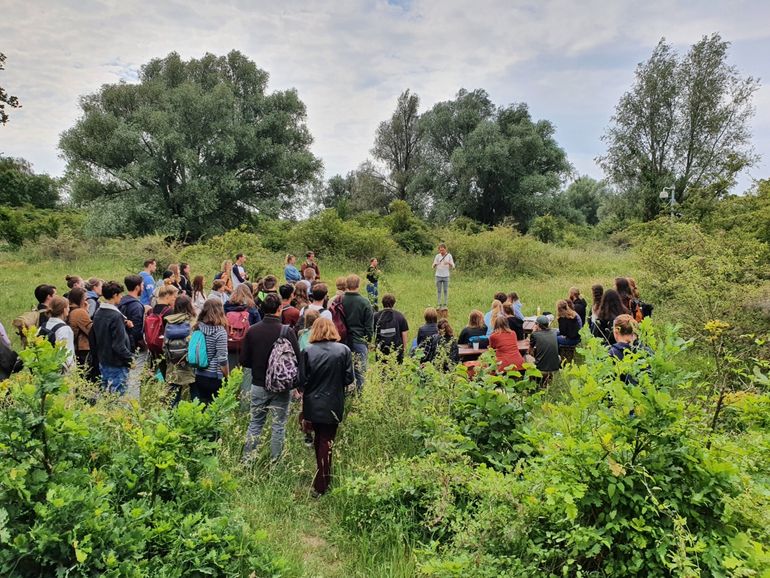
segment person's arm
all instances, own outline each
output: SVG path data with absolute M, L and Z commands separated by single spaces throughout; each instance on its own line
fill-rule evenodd
M 449 264 L 452 269 L 456 269 L 455 264 L 453 260 L 453 258 L 450 253 L 449 256 Z
M 247 332 L 242 342 L 239 357 L 240 363 L 242 367 L 251 369 L 252 367 L 251 353 L 252 346 L 250 341 L 249 332 Z
M 374 333 L 374 324 L 373 311 L 371 306 L 367 301 L 367 305 L 365 309 L 364 322 L 367 340 L 369 340 L 373 337 Z
M 229 370 L 227 350 L 227 331 L 222 327 L 222 331 L 218 331 L 216 335 L 216 347 L 217 359 L 216 359 L 224 377 L 229 376 Z
M 300 367 L 304 367 L 304 372 L 302 372 L 302 376 L 297 389 L 302 392 L 304 392 L 309 382 L 312 369 L 309 363 L 308 358 L 308 354 L 307 350 L 300 352 L 300 356 L 298 359 Z
M 437 267 L 439 262 L 438 257 L 437 255 L 434 259 L 432 267 L 434 269 L 438 268 Z
M 132 353 L 129 348 L 128 341 L 128 335 L 123 316 L 119 316 L 110 321 L 110 331 L 112 338 L 112 349 L 116 357 L 121 360 L 130 364 L 133 358 Z
M 306 379 L 305 374 L 306 369 L 305 366 L 304 359 L 300 350 L 298 340 L 295 333 L 287 328 L 285 332 L 285 336 L 291 344 L 298 362 L 299 384 L 304 384 Z
M 350 350 L 346 345 L 345 360 L 345 382 L 343 388 L 355 381 L 355 375 L 354 373 L 352 355 Z

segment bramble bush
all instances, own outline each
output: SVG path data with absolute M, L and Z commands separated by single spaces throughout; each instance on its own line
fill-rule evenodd
M 113 400 L 99 400 L 94 406 L 80 400 L 78 378 L 63 378 L 59 370 L 66 354 L 60 345 L 54 349 L 46 339 L 32 338 L 31 346 L 21 353 L 27 370 L 0 384 L 0 568 L 2 576 L 107 576 L 112 577 L 281 576 L 286 564 L 270 554 L 264 534 L 247 527 L 238 512 L 222 513 L 229 497 L 235 490 L 235 479 L 218 461 L 218 437 L 237 405 L 238 375 L 224 386 L 218 398 L 207 408 L 198 403 L 182 402 L 176 409 L 145 412 Z
M 415 405 L 427 404 L 424 413 L 432 428 L 425 429 L 425 419 L 414 422 L 424 450 L 415 454 L 398 456 L 388 465 L 348 478 L 337 491 L 338 501 L 344 505 L 343 523 L 352 532 L 405 536 L 407 543 L 413 542 L 421 575 L 443 577 L 671 576 L 684 577 L 768 576 L 770 549 L 768 545 L 770 478 L 764 458 L 770 451 L 770 435 L 755 413 L 744 421 L 744 443 L 733 435 L 716 435 L 708 447 L 708 425 L 700 406 L 684 402 L 697 376 L 680 367 L 676 360 L 687 345 L 670 326 L 658 331 L 647 321 L 643 326 L 643 340 L 651 348 L 614 361 L 597 339 L 587 339 L 581 353 L 586 363 L 564 367 L 561 378 L 569 390 L 549 401 L 523 397 L 530 389 L 513 376 L 495 384 L 484 378 L 463 384 L 455 377 L 428 372 L 429 380 L 421 385 L 427 395 L 415 395 Z M 517 403 L 532 403 L 531 412 L 500 411 L 505 398 Z M 519 460 L 500 460 L 500 448 L 518 451 Z M 496 436 L 488 439 L 478 435 L 487 423 Z M 750 442 L 756 451 L 740 447 Z M 502 436 L 508 423 L 508 440 Z M 730 411 L 742 411 L 738 403 Z

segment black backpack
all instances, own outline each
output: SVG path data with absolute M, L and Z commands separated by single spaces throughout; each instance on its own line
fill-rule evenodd
M 7 379 L 12 374 L 20 371 L 22 367 L 22 363 L 16 352 L 1 339 L 0 340 L 0 381 Z
M 55 345 L 56 341 L 56 332 L 62 327 L 66 326 L 67 324 L 63 322 L 60 322 L 55 324 L 52 328 L 48 329 L 44 326 L 40 327 L 38 331 L 38 336 L 46 338 L 51 344 L 51 345 Z
M 402 336 L 399 330 L 395 315 L 393 311 L 385 308 L 379 315 L 377 322 L 376 333 L 376 341 L 380 350 L 389 351 L 393 348 L 398 347 L 402 342 Z

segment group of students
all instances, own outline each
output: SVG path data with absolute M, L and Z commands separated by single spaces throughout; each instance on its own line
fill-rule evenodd
M 367 367 L 368 347 L 374 332 L 374 311 L 369 299 L 359 293 L 360 278 L 354 274 L 336 279 L 336 293 L 330 295 L 327 285 L 320 280 L 320 269 L 310 253 L 303 277 L 307 280 L 280 284 L 273 274 L 251 283 L 244 267 L 246 257 L 240 253 L 233 261 L 225 261 L 213 281 L 209 296 L 203 296 L 203 276 L 190 277 L 189 264 L 171 264 L 156 281 L 157 261 L 148 258 L 139 274 L 126 276 L 122 283 L 68 276 L 66 296 L 59 296 L 54 285 L 39 285 L 35 290 L 36 308 L 19 316 L 14 323 L 24 343 L 32 327 L 52 343 L 62 343 L 66 356 L 63 372 L 80 365 L 84 376 L 99 382 L 106 392 L 137 397 L 149 363 L 156 376 L 167 383 L 177 404 L 187 387 L 191 398 L 210 403 L 233 368 L 240 365 L 244 372 L 244 385 L 249 389 L 250 419 L 244 447 L 244 461 L 252 460 L 269 412 L 272 416 L 271 456 L 275 460 L 282 454 L 291 398 L 302 400 L 302 423 L 307 443 L 315 446 L 318 468 L 313 485 L 315 494 L 323 494 L 329 486 L 331 471 L 331 446 L 343 417 L 346 388 L 361 392 Z M 0 324 L 0 342 L 10 351 L 10 340 Z
M 525 339 L 523 307 L 517 293 L 496 293 L 486 314 L 479 310 L 471 311 L 467 324 L 457 336 L 445 314 L 447 309 L 430 307 L 424 310 L 424 322 L 410 348 L 408 344 L 408 325 L 402 314 L 394 310 L 395 298 L 386 294 L 383 299 L 384 309 L 375 315 L 375 344 L 378 351 L 388 352 L 398 350 L 397 360 L 401 361 L 405 351 L 419 352 L 423 362 L 440 362 L 440 367 L 448 370 L 460 362 L 460 346 L 470 347 L 474 342 L 494 350 L 496 359 L 495 371 L 522 370 L 525 362 L 533 363 L 548 378 L 560 368 L 563 359 L 570 358 L 581 339 L 580 333 L 584 325 L 589 324 L 591 334 L 603 340 L 611 356 L 622 358 L 626 351 L 637 346 L 637 323 L 652 314 L 652 307 L 640 300 L 638 288 L 633 278 L 619 277 L 615 279 L 615 288 L 605 291 L 601 285 L 592 286 L 593 303 L 590 311 L 578 288 L 571 287 L 566 298 L 556 301 L 555 327 L 553 315 L 538 311 L 529 340 L 529 346 L 523 354 L 518 343 Z M 479 364 L 475 360 L 464 363 L 472 370 Z

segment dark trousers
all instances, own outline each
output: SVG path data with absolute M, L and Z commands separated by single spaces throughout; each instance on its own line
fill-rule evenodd
M 314 478 L 313 487 L 318 494 L 324 494 L 327 490 L 331 482 L 332 456 L 332 448 L 334 440 L 336 436 L 338 425 L 337 423 L 329 424 L 313 423 L 313 429 L 315 433 L 314 440 L 314 445 L 317 463 L 317 471 Z
M 222 380 L 217 378 L 200 375 L 196 375 L 194 384 L 193 382 L 190 387 L 191 398 L 199 400 L 206 405 L 210 403 L 218 392 L 222 384 Z

